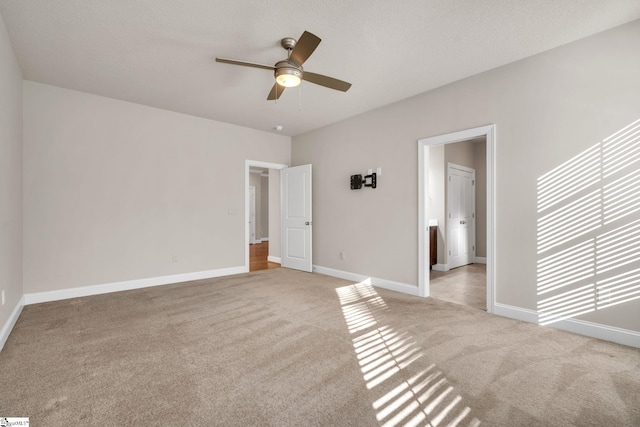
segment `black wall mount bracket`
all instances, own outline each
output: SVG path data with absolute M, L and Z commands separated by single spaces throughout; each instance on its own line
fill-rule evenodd
M 351 177 L 350 184 L 350 188 L 353 190 L 361 189 L 363 187 L 369 187 L 375 189 L 377 186 L 377 178 L 376 173 L 371 173 L 373 174 L 363 176 L 359 174 L 353 175 Z

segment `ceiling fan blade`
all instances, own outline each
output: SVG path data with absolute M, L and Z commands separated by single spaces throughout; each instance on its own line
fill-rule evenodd
M 239 60 L 223 58 L 216 58 L 216 62 L 226 63 L 234 65 L 248 66 L 249 67 L 259 68 L 271 70 L 275 70 L 274 66 Z
M 351 87 L 351 83 L 323 75 L 306 71 L 304 71 L 303 76 L 303 80 L 329 88 L 345 92 Z
M 285 88 L 285 87 L 278 85 L 280 84 L 275 83 L 270 92 L 267 98 L 267 100 L 274 100 L 279 99 L 279 98 L 282 94 Z
M 315 50 L 321 41 L 321 39 L 315 35 L 309 32 L 305 31 L 304 32 L 296 43 L 294 48 L 292 51 L 289 59 L 299 65 L 303 64 Z

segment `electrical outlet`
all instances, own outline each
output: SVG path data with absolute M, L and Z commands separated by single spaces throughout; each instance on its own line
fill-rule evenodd
M 174 263 L 178 262 L 178 258 L 177 255 L 173 255 L 172 258 L 172 262 Z
M 344 251 L 340 251 L 339 256 L 341 260 L 345 260 L 346 259 L 346 255 Z
M 1 295 L 1 301 L 2 305 L 5 305 L 5 290 L 2 290 Z

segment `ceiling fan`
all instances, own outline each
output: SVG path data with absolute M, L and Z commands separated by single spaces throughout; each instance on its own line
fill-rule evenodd
M 294 38 L 289 37 L 281 39 L 281 45 L 287 52 L 287 59 L 278 62 L 273 66 L 240 60 L 221 58 L 216 58 L 216 62 L 266 69 L 274 71 L 276 82 L 268 95 L 267 100 L 276 100 L 281 96 L 285 88 L 298 86 L 303 80 L 332 89 L 339 90 L 345 92 L 351 87 L 350 83 L 320 74 L 304 71 L 302 65 L 310 56 L 315 50 L 321 41 L 321 38 L 305 30 L 297 42 Z

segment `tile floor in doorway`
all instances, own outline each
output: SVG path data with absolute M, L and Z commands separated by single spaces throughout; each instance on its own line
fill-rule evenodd
M 459 267 L 446 272 L 434 271 L 430 271 L 430 296 L 442 300 L 470 306 L 482 310 L 486 310 L 486 264 L 470 264 L 470 265 Z

